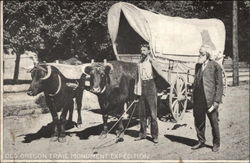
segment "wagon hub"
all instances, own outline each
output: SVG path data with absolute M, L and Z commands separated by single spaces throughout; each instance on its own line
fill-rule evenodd
M 181 94 L 180 93 L 177 97 L 177 99 L 179 102 L 183 101 L 187 99 L 187 97 Z

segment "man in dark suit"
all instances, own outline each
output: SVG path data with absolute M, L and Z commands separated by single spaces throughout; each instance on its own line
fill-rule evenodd
M 198 149 L 204 147 L 206 139 L 205 138 L 206 115 L 208 116 L 212 128 L 213 142 L 213 146 L 212 151 L 215 152 L 219 151 L 220 143 L 220 136 L 218 120 L 218 107 L 221 102 L 223 93 L 222 70 L 219 64 L 212 60 L 210 60 L 211 54 L 211 49 L 209 45 L 202 45 L 200 49 L 200 53 L 198 62 L 195 68 L 195 78 L 193 86 L 193 104 L 194 102 L 193 112 L 195 124 L 198 140 L 198 144 L 192 147 L 193 150 Z

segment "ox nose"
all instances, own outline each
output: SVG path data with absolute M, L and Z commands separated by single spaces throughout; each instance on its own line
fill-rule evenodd
M 100 88 L 99 87 L 97 88 L 92 88 L 91 91 L 95 93 L 99 93 L 100 92 Z

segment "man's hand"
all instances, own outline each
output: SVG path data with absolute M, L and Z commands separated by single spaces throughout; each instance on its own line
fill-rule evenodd
M 139 99 L 135 99 L 134 102 L 139 102 Z
M 219 103 L 218 102 L 214 102 L 214 104 L 213 105 L 215 110 L 217 110 L 219 107 Z
M 135 94 L 134 102 L 139 102 L 140 96 L 136 95 Z
M 219 107 L 219 103 L 215 102 L 214 103 L 210 108 L 209 107 L 208 113 L 210 113 L 214 110 L 217 110 Z

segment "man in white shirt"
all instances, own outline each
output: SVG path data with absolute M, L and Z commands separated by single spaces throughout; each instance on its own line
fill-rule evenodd
M 153 71 L 149 56 L 150 51 L 148 46 L 146 45 L 142 45 L 141 50 L 142 58 L 140 63 L 139 64 L 139 70 L 141 81 L 141 95 L 139 99 L 139 107 L 140 127 L 140 132 L 139 137 L 134 140 L 137 141 L 142 140 L 146 138 L 147 117 L 150 116 L 151 118 L 151 132 L 152 140 L 154 143 L 158 143 L 158 133 L 157 112 L 157 92 L 155 83 L 154 78 Z

